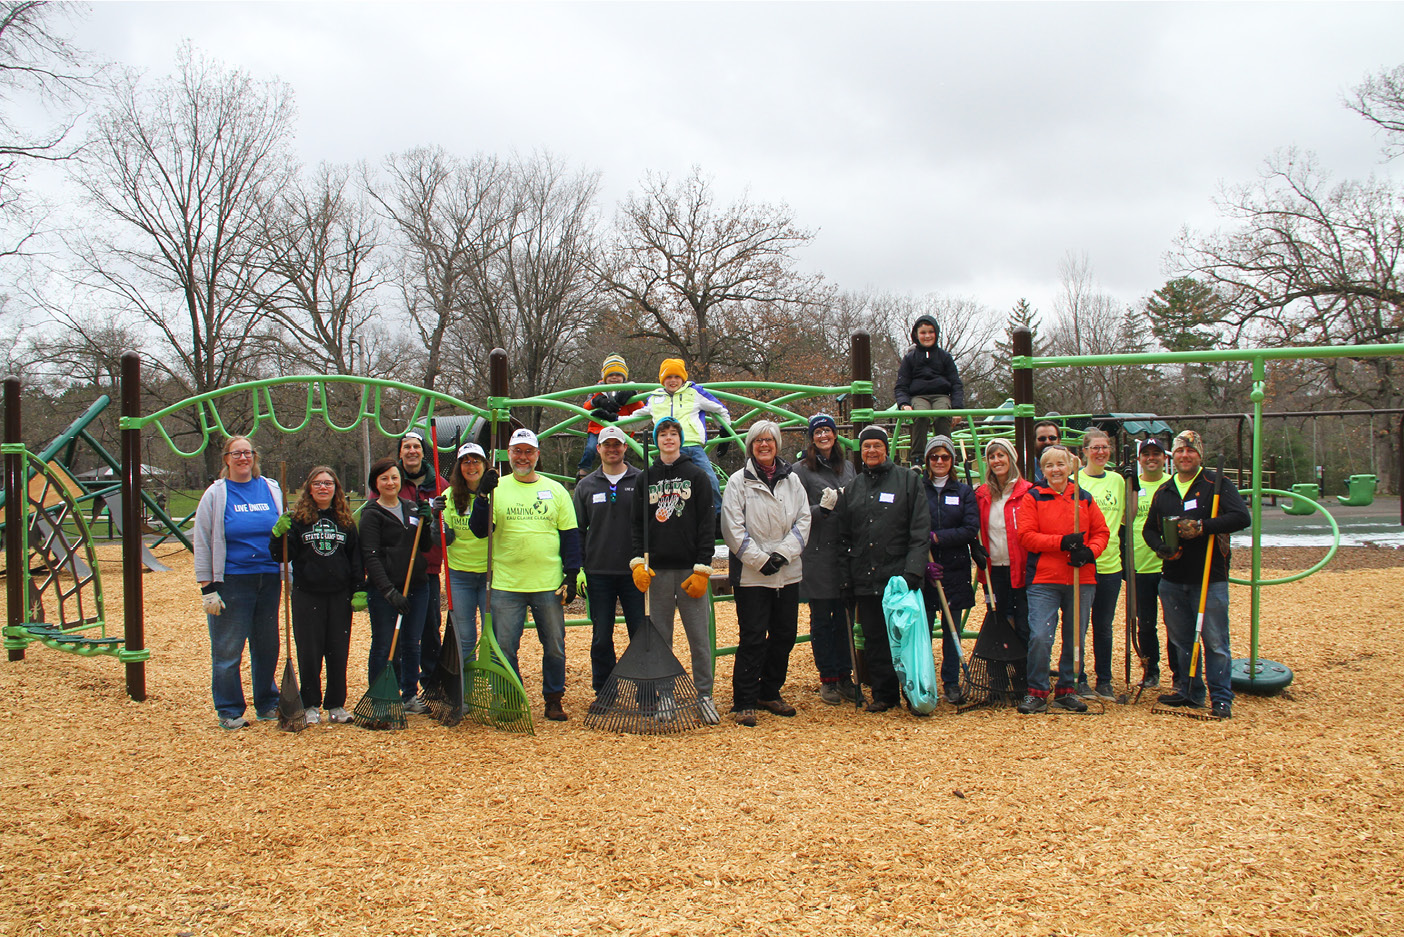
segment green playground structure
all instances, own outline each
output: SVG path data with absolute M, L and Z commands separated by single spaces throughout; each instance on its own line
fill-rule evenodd
M 562 418 L 540 431 L 539 437 L 583 436 L 591 415 L 578 404 L 592 391 L 628 389 L 641 398 L 654 384 L 594 385 L 518 399 L 511 398 L 504 350 L 492 352 L 490 394 L 483 406 L 401 382 L 342 375 L 284 376 L 239 384 L 177 402 L 148 415 L 141 412 L 139 356 L 132 352 L 122 357 L 121 459 L 102 452 L 85 428 L 107 403 L 105 397 L 41 454 L 28 454 L 21 442 L 18 418 L 18 378 L 6 380 L 6 498 L 23 503 L 33 519 L 55 510 L 60 502 L 80 522 L 77 542 L 30 540 L 29 530 L 63 530 L 50 513 L 48 522 L 5 527 L 7 569 L 24 571 L 31 546 L 39 548 L 46 569 L 68 566 L 74 572 L 85 557 L 93 599 L 83 614 L 42 617 L 27 588 L 10 590 L 5 639 L 12 660 L 23 657 L 23 646 L 36 641 L 67 651 L 113 654 L 127 663 L 127 692 L 138 701 L 145 697 L 143 578 L 145 544 L 140 523 L 123 524 L 124 634 L 121 640 L 107 635 L 90 531 L 81 520 L 80 503 L 102 498 L 116 521 L 154 516 L 188 546 L 178 524 L 142 491 L 141 433 L 152 431 L 180 456 L 197 457 L 214 441 L 237 433 L 251 435 L 265 425 L 286 434 L 301 432 L 315 418 L 342 433 L 370 424 L 384 437 L 398 437 L 410 426 L 452 426 L 452 433 L 440 434 L 439 451 L 450 455 L 464 433 L 483 440 L 488 424 L 497 426 L 497 439 L 491 442 L 492 462 L 502 464 L 516 408 L 543 408 Z M 1334 554 L 1340 538 L 1335 522 L 1309 490 L 1284 492 L 1264 487 L 1260 462 L 1262 414 L 1267 362 L 1277 360 L 1404 355 L 1404 345 L 1226 350 L 1207 352 L 1034 358 L 1026 329 L 1014 334 L 1013 397 L 998 407 L 935 411 L 903 411 L 874 408 L 869 336 L 860 332 L 850 339 L 850 382 L 829 387 L 747 381 L 708 382 L 708 391 L 740 412 L 706 443 L 710 449 L 725 440 L 740 443 L 738 430 L 761 418 L 776 420 L 784 430 L 803 432 L 809 415 L 822 409 L 837 415 L 841 426 L 840 443 L 852 450 L 863 426 L 880 422 L 899 431 L 916 417 L 957 416 L 965 422 L 952 435 L 977 485 L 983 473 L 983 447 L 994 437 L 1012 437 L 1027 466 L 1033 453 L 1033 377 L 1040 369 L 1221 361 L 1248 361 L 1253 368 L 1252 485 L 1239 485 L 1252 506 L 1252 576 L 1231 581 L 1251 586 L 1251 657 L 1235 665 L 1236 687 L 1269 692 L 1291 680 L 1290 669 L 1258 658 L 1261 586 L 1294 581 L 1318 571 Z M 1320 510 L 1336 535 L 1327 557 L 1303 572 L 1277 579 L 1263 579 L 1261 567 L 1262 509 L 1264 495 L 1291 496 L 1291 511 L 1307 514 Z M 120 478 L 96 491 L 69 491 L 62 465 L 79 441 L 91 445 Z M 1130 433 L 1159 431 L 1154 414 L 1070 415 L 1058 419 L 1072 444 L 1096 421 L 1113 420 Z M 200 438 L 193 450 L 179 447 L 164 422 L 191 407 Z M 360 396 L 355 419 L 338 423 L 329 404 L 334 389 L 345 386 Z M 230 427 L 220 412 L 220 400 L 234 396 L 252 401 L 252 419 Z M 1373 476 L 1353 477 L 1343 504 L 1368 504 L 1377 481 Z M 732 601 L 717 577 L 713 594 L 712 643 L 714 656 L 734 653 L 734 648 L 716 646 L 715 603 Z M 409 417 L 386 424 L 386 393 L 408 400 Z M 274 402 L 300 386 L 298 413 L 279 415 Z M 34 503 L 31 480 L 45 478 L 50 506 Z M 644 425 L 646 414 L 619 421 L 626 430 Z M 43 587 L 52 593 L 59 576 Z
M 1301 516 L 1314 514 L 1318 510 L 1315 500 L 1321 497 L 1319 485 L 1312 483 L 1299 483 L 1293 485 L 1290 492 L 1292 500 L 1281 503 L 1281 507 L 1285 514 Z

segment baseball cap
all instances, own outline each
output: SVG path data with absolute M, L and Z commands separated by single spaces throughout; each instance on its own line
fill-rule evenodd
M 597 439 L 597 443 L 603 443 L 611 440 L 626 444 L 627 446 L 627 438 L 625 434 L 619 427 L 610 425 L 603 428 L 599 434 Z
M 1163 454 L 1166 452 L 1164 445 L 1157 437 L 1153 436 L 1138 442 L 1137 452 L 1139 453 L 1149 448 L 1157 450 Z
M 468 456 L 475 456 L 487 462 L 485 451 L 477 444 L 473 442 L 468 442 L 459 447 L 457 451 L 456 457 L 459 461 Z
M 539 443 L 536 434 L 527 428 L 520 428 L 513 432 L 509 441 L 509 447 L 517 445 L 527 445 L 533 448 L 539 449 Z

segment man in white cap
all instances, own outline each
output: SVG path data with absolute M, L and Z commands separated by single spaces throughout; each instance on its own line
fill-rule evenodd
M 564 605 L 574 600 L 581 561 L 579 530 L 569 492 L 558 483 L 535 472 L 540 447 L 535 433 L 522 427 L 511 435 L 508 450 L 512 473 L 499 482 L 493 498 L 492 586 L 490 599 L 496 637 L 514 671 L 520 676 L 517 655 L 529 606 L 543 650 L 542 683 L 546 719 L 557 721 L 569 719 L 562 705 L 565 683 Z
M 591 659 L 592 685 L 597 696 L 617 662 L 614 640 L 616 602 L 622 610 L 628 635 L 632 638 L 644 619 L 644 595 L 634 584 L 629 563 L 632 553 L 631 514 L 639 470 L 625 462 L 627 438 L 618 426 L 606 425 L 600 431 L 596 447 L 602 465 L 576 483 L 573 496 L 574 508 L 583 544 L 582 594 L 586 595 L 592 624 Z

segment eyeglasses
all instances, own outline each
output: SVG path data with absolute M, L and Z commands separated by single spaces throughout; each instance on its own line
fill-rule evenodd
M 1060 438 L 1056 436 L 1046 437 L 1040 436 L 1036 437 L 1036 441 L 1042 443 L 1058 443 Z
M 929 458 L 930 461 L 940 461 L 947 462 L 952 461 L 953 457 L 949 454 L 943 453 L 933 453 Z
M 228 452 L 227 455 L 232 458 L 239 459 L 251 459 L 255 454 L 253 450 L 234 450 Z
M 331 481 L 315 481 L 311 483 L 311 487 L 316 488 L 335 488 L 335 482 Z
M 1111 451 L 1110 447 L 1106 445 L 1095 445 L 1087 447 L 1087 452 L 1094 453 L 1106 453 Z

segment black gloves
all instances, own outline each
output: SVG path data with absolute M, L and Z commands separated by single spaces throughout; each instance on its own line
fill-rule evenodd
M 762 575 L 769 576 L 774 574 L 779 571 L 782 567 L 788 563 L 788 559 L 777 552 L 772 552 L 769 558 L 759 571 Z
M 427 500 L 422 499 L 417 502 L 417 513 L 422 522 L 428 522 L 432 521 L 433 515 L 433 506 L 431 502 Z
M 1093 563 L 1095 558 L 1091 549 L 1085 545 L 1079 544 L 1069 552 L 1069 562 L 1070 566 L 1077 568 Z
M 456 531 L 451 527 L 445 527 L 443 533 L 443 542 L 445 548 L 452 545 L 456 539 Z
M 717 458 L 723 458 L 730 452 L 732 444 L 729 439 L 720 442 L 715 449 L 715 454 Z
M 618 390 L 607 394 L 610 403 L 607 405 L 617 413 L 628 404 L 629 400 L 634 396 L 635 392 L 627 390 Z
M 1083 546 L 1084 542 L 1084 536 L 1082 532 L 1068 534 L 1063 536 L 1060 542 L 1060 550 L 1067 551 L 1071 551 L 1078 547 Z
M 602 407 L 591 410 L 591 416 L 594 421 L 598 423 L 612 423 L 618 418 L 618 412 Z
M 494 490 L 498 483 L 499 478 L 497 470 L 493 468 L 489 468 L 484 473 L 479 483 L 477 494 L 482 496 L 486 496 Z
M 577 595 L 576 571 L 571 571 L 567 570 L 565 573 L 564 586 L 565 592 L 563 604 L 568 605 L 574 601 Z
M 923 575 L 907 573 L 901 574 L 909 590 L 916 590 L 920 589 L 924 581 Z
M 989 561 L 989 557 L 988 553 L 980 543 L 977 541 L 971 544 L 971 558 L 976 567 L 982 570 L 987 568 Z
M 409 602 L 406 596 L 396 589 L 392 587 L 385 595 L 385 599 L 401 615 L 407 614 L 409 608 Z

